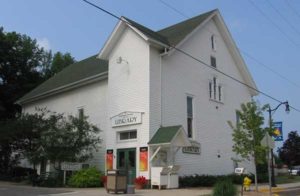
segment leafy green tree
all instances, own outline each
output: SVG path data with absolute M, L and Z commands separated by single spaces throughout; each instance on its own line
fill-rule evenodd
M 229 124 L 233 131 L 232 135 L 234 144 L 233 147 L 233 151 L 237 153 L 243 159 L 251 160 L 252 157 L 255 157 L 256 164 L 265 162 L 265 147 L 261 146 L 260 142 L 263 138 L 265 134 L 266 130 L 262 127 L 264 123 L 264 119 L 262 111 L 265 107 L 262 109 L 258 106 L 256 102 L 253 101 L 248 103 L 241 105 L 241 110 L 237 110 L 237 114 L 239 118 L 239 122 L 236 123 L 236 127 L 231 121 Z
M 63 69 L 72 64 L 76 62 L 74 58 L 75 57 L 72 57 L 70 53 L 66 53 L 64 54 L 60 52 L 56 52 L 58 53 L 55 53 L 52 59 L 52 61 L 50 71 L 51 76 L 52 76 L 59 72 Z
M 42 76 L 39 70 L 42 66 L 42 62 L 45 52 L 42 48 L 39 48 L 35 39 L 32 39 L 28 36 L 19 34 L 15 32 L 10 32 L 6 33 L 2 27 L 0 27 L 0 96 L 0 120 L 14 118 L 16 113 L 20 112 L 21 108 L 15 103 L 19 98 L 42 82 L 43 80 Z
M 84 161 L 92 157 L 92 152 L 102 143 L 98 133 L 101 131 L 96 126 L 88 122 L 88 118 L 85 116 L 82 118 L 71 116 L 66 117 L 62 114 L 51 112 L 44 109 L 43 110 L 39 110 L 34 114 L 24 114 L 19 120 L 19 125 L 30 124 L 33 122 L 37 123 L 34 127 L 24 126 L 22 131 L 28 135 L 32 135 L 35 137 L 26 137 L 24 134 L 23 143 L 27 142 L 24 146 L 23 153 L 31 162 L 35 164 L 43 160 L 50 160 L 50 162 L 55 164 L 59 170 L 61 162 Z
M 300 165 L 300 137 L 297 131 L 291 131 L 288 135 L 288 136 L 287 140 L 283 143 L 283 145 L 278 151 L 280 159 L 291 168 L 291 166 Z
M 258 164 L 262 164 L 265 162 L 266 148 L 261 145 L 260 143 L 263 138 L 265 134 L 266 130 L 262 128 L 264 122 L 264 118 L 262 112 L 267 106 L 265 106 L 262 108 L 259 107 L 256 102 L 252 101 L 245 104 L 241 104 L 241 110 L 237 110 L 237 115 L 239 119 L 235 126 L 232 122 L 228 122 L 233 131 L 233 148 L 232 146 L 233 151 L 243 159 L 241 160 L 248 160 L 250 161 L 253 157 L 255 166 L 255 171 Z M 257 185 L 257 181 L 256 170 L 255 173 L 255 184 Z

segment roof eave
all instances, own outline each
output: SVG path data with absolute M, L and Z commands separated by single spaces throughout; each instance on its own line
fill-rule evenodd
M 56 88 L 45 92 L 32 97 L 26 99 L 22 99 L 17 101 L 16 104 L 22 105 L 26 104 L 39 100 L 64 92 L 75 89 L 88 84 L 107 79 L 108 75 L 108 72 L 104 72 L 99 74 L 98 74 L 72 83 Z

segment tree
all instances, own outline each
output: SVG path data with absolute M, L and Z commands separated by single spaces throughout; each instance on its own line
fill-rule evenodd
M 278 150 L 279 156 L 282 161 L 290 167 L 292 166 L 299 165 L 300 165 L 300 137 L 297 132 L 298 131 L 291 131 L 288 135 L 288 139 L 284 142 L 283 146 Z
M 256 102 L 252 101 L 245 104 L 241 104 L 241 110 L 237 110 L 236 112 L 239 119 L 235 127 L 232 122 L 228 122 L 233 131 L 233 143 L 234 143 L 232 148 L 234 152 L 242 158 L 242 160 L 250 160 L 254 158 L 255 171 L 257 165 L 265 163 L 265 147 L 261 146 L 260 142 L 265 134 L 266 130 L 262 128 L 264 122 L 264 118 L 262 112 L 265 107 L 261 108 L 258 106 Z M 257 186 L 257 177 L 255 173 L 255 183 Z
M 70 65 L 76 62 L 75 58 L 71 56 L 71 54 L 67 52 L 67 53 L 64 54 L 60 52 L 56 52 L 52 57 L 52 53 L 53 52 L 49 51 L 48 55 L 45 59 L 46 63 L 44 64 L 44 68 L 45 78 L 47 79 L 51 77 L 65 68 Z
M 6 33 L 1 26 L 0 29 L 0 95 L 0 120 L 14 118 L 16 113 L 20 112 L 21 108 L 15 102 L 19 98 L 42 82 L 43 80 L 41 73 L 39 71 L 45 52 L 43 49 L 38 47 L 36 40 L 32 39 L 28 36 L 19 34 L 15 32 Z
M 19 128 L 24 134 L 21 143 L 25 144 L 24 145 L 22 150 L 24 155 L 34 164 L 35 164 L 44 160 L 49 160 L 60 168 L 60 163 L 66 161 L 71 161 L 82 162 L 92 157 L 92 153 L 98 146 L 101 142 L 101 139 L 98 134 L 101 131 L 96 126 L 88 122 L 88 117 L 85 116 L 82 118 L 71 116 L 66 117 L 62 114 L 48 111 L 44 109 L 40 109 L 34 114 L 24 114 L 19 118 L 17 122 L 20 127 Z M 35 126 L 30 126 L 34 122 Z

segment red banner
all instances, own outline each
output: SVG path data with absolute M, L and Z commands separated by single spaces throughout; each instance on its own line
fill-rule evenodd
M 140 159 L 139 170 L 142 171 L 148 171 L 148 147 L 140 147 Z
M 113 150 L 107 150 L 106 157 L 106 169 L 109 170 L 113 169 Z

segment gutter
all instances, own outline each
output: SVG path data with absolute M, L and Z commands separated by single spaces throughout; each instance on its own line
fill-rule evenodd
M 25 104 L 42 99 L 60 93 L 74 89 L 88 84 L 93 83 L 97 81 L 103 80 L 108 78 L 108 71 L 101 73 L 75 82 L 62 86 L 59 87 L 45 92 L 29 98 L 23 100 L 21 99 L 14 103 L 21 105 Z

